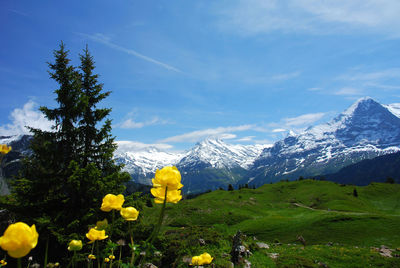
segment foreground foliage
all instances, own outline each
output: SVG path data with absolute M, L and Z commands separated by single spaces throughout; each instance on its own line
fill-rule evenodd
M 32 152 L 23 162 L 21 171 L 12 187 L 12 193 L 1 205 L 14 213 L 12 220 L 35 224 L 40 235 L 38 251 L 43 255 L 48 247 L 50 252 L 60 260 L 67 257 L 64 249 L 71 239 L 80 239 L 82 230 L 86 230 L 88 225 L 101 216 L 102 212 L 95 209 L 107 193 L 121 193 L 124 189 L 124 183 L 130 179 L 129 174 L 121 172 L 122 166 L 116 164 L 112 158 L 115 148 L 114 139 L 111 135 L 111 122 L 107 117 L 112 109 L 106 108 L 98 108 L 99 102 L 108 96 L 111 92 L 103 92 L 103 85 L 97 82 L 98 75 L 94 74 L 94 61 L 87 48 L 80 55 L 81 65 L 77 68 L 71 65 L 65 45 L 61 43 L 59 50 L 54 51 L 55 62 L 49 64 L 51 78 L 57 83 L 58 87 L 55 91 L 57 104 L 56 108 L 41 107 L 40 110 L 46 118 L 54 122 L 52 131 L 29 128 L 33 134 L 30 148 Z

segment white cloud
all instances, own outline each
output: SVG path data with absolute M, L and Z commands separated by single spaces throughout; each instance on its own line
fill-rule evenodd
M 319 87 L 312 87 L 314 88 L 309 88 L 308 91 L 319 91 L 323 90 Z
M 280 128 L 276 128 L 278 129 L 273 129 L 272 132 L 274 133 L 278 133 L 288 131 L 286 129 Z
M 250 129 L 254 126 L 250 125 L 240 125 L 242 126 L 226 127 L 221 127 L 210 129 L 200 130 L 187 133 L 180 135 L 169 137 L 162 140 L 160 142 L 164 143 L 165 142 L 196 142 L 205 138 L 210 137 L 227 138 L 231 139 L 236 137 L 237 136 L 229 132 L 234 132 L 245 131 Z
M 335 95 L 351 96 L 358 95 L 362 95 L 364 94 L 362 90 L 357 88 L 349 87 L 344 87 L 333 93 Z
M 146 126 L 154 125 L 162 123 L 160 119 L 156 117 L 151 120 L 146 121 L 142 122 L 135 122 L 133 118 L 129 118 L 117 125 L 117 127 L 125 129 L 129 129 L 142 128 Z
M 284 121 L 286 126 L 292 127 L 295 126 L 295 127 L 302 126 L 310 125 L 315 122 L 319 120 L 326 115 L 324 114 L 326 113 L 308 113 L 310 114 L 306 114 L 291 118 L 286 118 L 282 120 Z
M 275 75 L 270 78 L 273 80 L 289 80 L 297 77 L 302 73 L 299 71 L 295 71 L 295 72 L 279 74 Z
M 90 35 L 91 34 L 79 33 L 75 33 L 93 41 L 99 43 L 103 44 L 111 48 L 125 53 L 136 57 L 151 63 L 155 64 L 164 68 L 168 70 L 180 73 L 182 73 L 182 71 L 170 65 L 152 58 L 144 55 L 132 49 L 129 49 L 116 44 L 112 42 L 111 43 L 111 38 L 99 33 Z
M 314 34 L 324 34 L 360 31 L 382 33 L 391 36 L 400 37 L 400 2 L 397 0 L 350 0 L 290 0 L 286 1 L 276 0 L 242 0 L 234 1 L 229 0 L 224 2 L 224 8 L 218 6 L 217 8 L 224 11 L 218 11 L 222 17 L 220 23 L 222 28 L 238 32 L 244 35 L 253 34 L 267 33 L 275 31 L 290 32 L 304 32 Z
M 48 131 L 50 131 L 53 123 L 45 118 L 43 113 L 34 108 L 38 105 L 30 100 L 24 105 L 22 109 L 18 108 L 14 109 L 9 117 L 12 123 L 4 126 L 0 126 L 0 135 L 4 136 L 13 135 L 27 134 L 31 134 L 26 127 L 27 126 Z
M 162 143 L 148 144 L 140 142 L 132 141 L 116 141 L 118 148 L 116 153 L 127 152 L 131 152 L 140 151 L 147 148 L 152 147 L 156 148 L 162 151 L 167 150 L 173 148 L 173 146 L 168 144 Z
M 238 139 L 234 141 L 241 142 L 248 142 L 253 140 L 256 136 L 245 136 L 247 137 L 243 137 L 239 139 Z
M 396 78 L 400 77 L 400 68 L 390 68 L 392 69 L 388 69 L 372 72 L 363 72 L 351 73 L 344 75 L 340 76 L 337 78 L 338 80 L 355 81 L 370 81 L 370 82 L 379 80 L 383 80 L 392 78 Z

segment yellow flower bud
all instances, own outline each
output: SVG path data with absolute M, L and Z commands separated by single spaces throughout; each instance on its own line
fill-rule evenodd
M 105 262 L 107 263 L 111 261 L 110 260 L 109 258 L 105 258 L 104 261 Z
M 103 240 L 109 237 L 107 236 L 109 235 L 105 235 L 105 230 L 96 230 L 95 228 L 91 228 L 87 234 L 86 233 L 86 237 L 90 240 L 92 240 L 88 243 L 90 244 L 96 241 L 97 240 Z
M 107 257 L 111 260 L 114 260 L 115 258 L 115 256 L 113 255 L 109 255 L 109 257 Z
M 106 219 L 105 219 L 101 221 L 97 221 L 96 225 L 95 229 L 96 227 L 96 230 L 105 230 L 107 228 L 108 224 L 108 220 Z
M 82 249 L 82 241 L 80 240 L 71 240 L 70 244 L 69 242 L 68 250 L 71 251 L 78 251 Z
M 90 255 L 89 253 L 88 258 L 92 260 L 96 259 L 95 255 L 91 254 Z
M 29 253 L 31 249 L 35 248 L 37 244 L 38 240 L 38 234 L 35 225 L 33 225 L 30 227 L 26 224 L 22 222 L 17 222 L 17 223 L 9 225 L 4 234 L 0 239 L 0 246 L 3 250 L 7 251 L 10 256 L 14 258 L 19 258 L 23 257 Z
M 137 220 L 138 214 L 139 216 L 139 211 L 138 211 L 133 207 L 126 207 L 121 209 L 120 213 L 123 218 L 128 221 L 133 221 Z
M 121 210 L 123 204 L 125 200 L 123 195 L 121 194 L 120 194 L 116 196 L 112 194 L 107 194 L 103 199 L 102 205 L 101 206 L 101 210 L 106 212 L 110 212 L 112 209 L 119 210 L 117 211 Z

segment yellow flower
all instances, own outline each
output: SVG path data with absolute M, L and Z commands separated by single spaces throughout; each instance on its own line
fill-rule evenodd
M 89 253 L 88 258 L 93 260 L 96 259 L 95 255 L 91 254 L 90 255 Z
M 105 262 L 107 263 L 111 261 L 110 260 L 109 258 L 105 258 L 104 261 Z
M 155 198 L 155 203 L 163 203 L 165 198 L 165 189 L 167 188 L 162 187 L 158 187 L 156 188 L 152 188 L 151 191 L 152 194 Z M 182 199 L 181 191 L 179 190 L 170 190 L 168 187 L 167 194 L 167 201 L 165 202 L 176 203 Z
M 8 263 L 4 260 L 0 260 L 0 266 L 6 266 L 7 264 Z
M 70 244 L 69 242 L 68 250 L 71 251 L 78 251 L 82 249 L 82 241 L 80 240 L 71 240 Z
M 126 207 L 121 209 L 120 213 L 123 218 L 128 221 L 133 221 L 137 220 L 137 219 L 139 212 L 133 207 Z
M 96 230 L 95 228 L 91 228 L 87 234 L 86 232 L 86 237 L 90 240 L 92 240 L 88 243 L 90 244 L 96 241 L 97 240 L 103 240 L 109 237 L 106 235 L 105 234 L 105 230 Z
M 37 244 L 38 240 L 38 234 L 35 225 L 33 225 L 30 227 L 26 224 L 22 222 L 17 222 L 17 223 L 9 225 L 1 238 L 0 236 L 0 246 L 3 250 L 7 251 L 10 256 L 14 258 L 19 258 L 23 257 L 29 253 L 31 249 L 35 248 Z
M 182 188 L 183 186 L 181 183 L 181 175 L 178 169 L 174 166 L 167 166 L 159 170 L 157 170 L 155 174 L 155 178 L 152 179 L 153 187 L 164 187 L 162 188 L 168 187 L 168 190 L 176 190 Z
M 199 256 L 201 258 L 202 262 L 202 264 L 200 265 L 209 264 L 211 263 L 213 259 L 209 253 L 204 253 Z
M 204 253 L 199 256 L 196 256 L 192 257 L 192 260 L 191 265 L 200 265 L 209 264 L 211 263 L 213 259 L 210 254 L 206 253 Z
M 107 194 L 103 199 L 102 205 L 101 206 L 101 210 L 107 212 L 109 212 L 113 209 L 117 210 L 121 210 L 123 204 L 125 200 L 124 201 L 124 196 L 121 194 L 120 194 L 116 196 L 112 194 Z
M 105 219 L 101 221 L 97 221 L 96 225 L 95 229 L 96 227 L 96 230 L 105 230 L 107 228 L 108 224 L 108 220 L 106 219 Z
M 201 264 L 201 260 L 200 256 L 196 256 L 192 257 L 192 260 L 190 265 L 203 265 Z
M 113 255 L 109 255 L 109 257 L 107 257 L 111 260 L 114 260 L 115 258 L 115 256 Z
M 10 150 L 11 152 L 12 147 L 10 146 L 5 145 L 7 144 L 0 144 L 0 153 L 3 154 L 7 154 Z

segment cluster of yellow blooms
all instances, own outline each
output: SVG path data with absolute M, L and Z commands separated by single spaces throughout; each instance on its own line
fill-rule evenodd
M 3 236 L 0 237 L 0 246 L 3 250 L 7 251 L 10 256 L 16 258 L 20 258 L 26 256 L 32 249 L 36 247 L 38 240 L 38 234 L 35 225 L 29 226 L 21 221 L 8 226 Z M 151 191 L 156 203 L 165 203 L 164 202 L 176 203 L 182 199 L 181 190 L 183 186 L 181 183 L 181 177 L 180 173 L 176 167 L 166 167 L 156 171 L 155 178 L 152 179 L 153 187 Z M 117 195 L 107 194 L 102 200 L 101 210 L 107 212 L 114 210 L 120 211 L 121 216 L 127 221 L 133 221 L 137 220 L 139 213 L 134 207 L 121 207 L 126 200 L 122 194 Z M 104 232 L 108 224 L 107 219 L 96 222 L 96 227 L 90 228 L 86 236 L 90 240 L 89 244 L 93 243 L 98 240 L 103 240 L 109 237 Z M 210 264 L 213 259 L 209 253 L 204 253 L 199 256 L 193 256 L 191 265 L 199 265 Z M 71 240 L 68 246 L 68 251 L 77 251 L 81 250 L 83 245 L 81 240 Z M 0 144 L 0 154 L 7 154 L 12 148 Z M 104 262 L 109 262 L 115 259 L 115 255 L 111 255 L 104 259 Z M 95 255 L 91 254 L 87 256 L 91 260 L 97 259 Z M 4 266 L 8 263 L 1 259 L 0 266 Z
M 155 203 L 163 203 L 165 198 L 166 193 L 167 191 L 166 202 L 176 203 L 182 199 L 181 190 L 180 190 L 183 186 L 181 183 L 181 175 L 178 169 L 174 166 L 171 167 L 167 166 L 160 170 L 157 170 L 155 174 L 155 178 L 152 179 L 153 187 L 151 190 L 152 195 L 155 197 Z
M 209 264 L 211 263 L 213 259 L 209 253 L 204 253 L 200 255 L 192 257 L 192 260 L 191 265 L 202 265 Z

